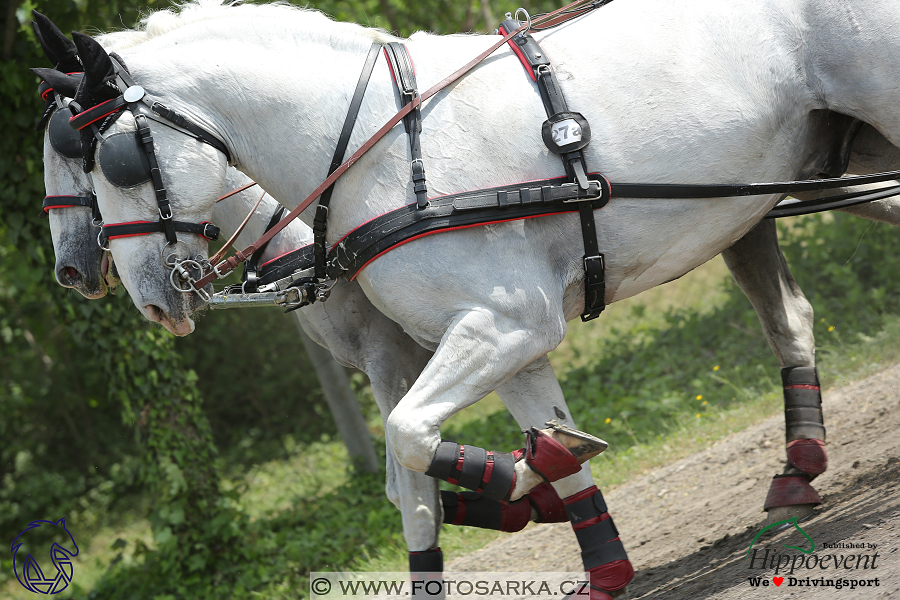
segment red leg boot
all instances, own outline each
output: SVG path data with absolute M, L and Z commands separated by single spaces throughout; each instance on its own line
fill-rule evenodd
M 612 519 L 609 514 L 601 492 L 594 485 L 564 500 L 566 510 L 582 551 L 582 558 L 585 570 L 590 573 L 590 600 L 610 600 L 623 593 L 625 588 L 634 576 L 634 571 Z

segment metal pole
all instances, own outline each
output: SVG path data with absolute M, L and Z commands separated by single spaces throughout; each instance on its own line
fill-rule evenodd
M 351 457 L 358 460 L 361 468 L 367 472 L 379 472 L 379 463 L 368 428 L 343 366 L 336 361 L 328 350 L 315 343 L 301 327 L 299 319 L 294 319 L 306 352 L 312 363 L 324 392 L 327 403 L 335 421 L 338 431 L 344 442 Z

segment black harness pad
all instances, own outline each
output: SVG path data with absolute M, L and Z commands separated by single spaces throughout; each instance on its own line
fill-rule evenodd
M 98 161 L 105 177 L 114 185 L 121 188 L 135 187 L 151 180 L 151 167 L 147 154 L 139 145 L 139 141 L 135 132 L 131 131 L 109 135 L 101 144 L 98 151 Z
M 54 150 L 64 157 L 72 159 L 80 159 L 82 156 L 80 133 L 70 127 L 68 120 L 68 115 L 66 111 L 56 110 L 49 120 L 49 135 L 50 143 Z

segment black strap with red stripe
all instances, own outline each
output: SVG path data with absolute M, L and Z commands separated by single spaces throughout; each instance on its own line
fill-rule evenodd
M 781 370 L 784 393 L 784 403 L 786 431 L 786 438 L 788 442 L 801 439 L 812 439 L 825 440 L 825 430 L 822 409 L 822 399 L 819 379 L 816 367 L 786 367 Z
M 56 209 L 74 207 L 86 207 L 92 209 L 92 211 L 97 211 L 96 197 L 92 194 L 89 196 L 62 195 L 51 195 L 44 198 L 42 205 L 42 215 L 47 215 L 51 209 Z
M 582 200 L 592 208 L 600 208 L 607 203 L 609 196 L 609 184 L 601 175 L 592 175 L 591 186 L 586 194 L 576 184 L 568 183 L 566 177 L 561 177 L 456 194 L 430 199 L 427 207 L 421 210 L 415 202 L 370 220 L 352 231 L 332 247 L 329 257 L 329 276 L 353 279 L 368 263 L 389 250 L 419 237 L 440 232 L 500 222 L 578 211 L 575 200 Z
M 92 124 L 124 108 L 127 104 L 123 96 L 111 99 L 85 110 L 80 110 L 79 106 L 73 102 L 69 104 L 73 111 L 77 111 L 69 118 L 69 123 L 72 128 L 79 131 Z
M 142 221 L 104 225 L 100 236 L 106 246 L 105 240 L 144 235 L 161 232 L 166 234 L 166 223 L 171 224 L 173 231 L 200 235 L 209 240 L 213 241 L 218 239 L 220 232 L 218 227 L 208 221 L 200 223 L 190 223 L 170 220 L 165 222 L 161 221 Z

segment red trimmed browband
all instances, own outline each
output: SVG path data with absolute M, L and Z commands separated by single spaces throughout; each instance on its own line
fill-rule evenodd
M 106 101 L 70 117 L 69 122 L 70 126 L 77 130 L 80 130 L 111 114 L 124 107 L 127 103 L 121 95 L 119 97 Z

